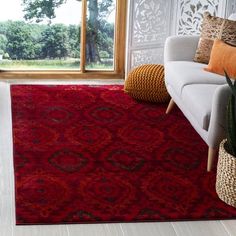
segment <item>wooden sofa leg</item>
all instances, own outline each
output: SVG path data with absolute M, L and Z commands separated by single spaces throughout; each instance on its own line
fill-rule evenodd
M 173 99 L 171 99 L 166 110 L 166 114 L 169 114 L 171 110 L 172 110 L 175 105 L 175 103 Z
M 219 149 L 209 147 L 208 152 L 208 157 L 207 170 L 208 172 L 212 170 L 214 163 L 215 157 L 217 156 L 218 150 Z

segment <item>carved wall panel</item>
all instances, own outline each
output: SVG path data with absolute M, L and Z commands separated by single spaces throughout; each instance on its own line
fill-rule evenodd
M 207 11 L 211 13 L 213 15 L 217 15 L 219 7 L 219 1 L 221 0 L 211 0 L 213 1 L 205 0 L 180 0 L 178 7 L 178 17 L 177 34 L 182 35 L 188 35 L 199 34 L 202 17 L 204 12 Z
M 134 67 L 141 64 L 148 63 L 163 63 L 163 50 L 164 44 L 166 37 L 171 34 L 173 14 L 174 9 L 172 8 L 177 4 L 173 4 L 176 0 L 129 0 L 129 10 L 128 43 L 128 47 L 127 62 L 126 71 L 127 73 Z
M 149 49 L 133 51 L 132 54 L 131 64 L 131 68 L 133 68 L 143 64 L 162 64 L 163 62 L 163 48 L 155 48 L 153 49 Z
M 226 5 L 227 5 L 226 13 L 226 17 L 228 17 L 230 14 L 235 13 L 236 13 L 236 0 L 228 0 Z
M 153 43 L 157 44 L 157 43 L 161 44 L 169 33 L 170 21 L 170 5 L 172 1 L 160 0 L 139 0 L 134 3 L 133 22 L 133 28 L 132 41 L 133 45 L 142 45 L 147 42 L 148 44 Z

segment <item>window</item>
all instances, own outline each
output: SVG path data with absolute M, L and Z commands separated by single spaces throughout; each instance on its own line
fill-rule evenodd
M 0 77 L 23 77 L 28 76 L 39 78 L 57 78 L 61 76 L 64 78 L 80 78 L 107 77 L 111 78 L 114 77 L 118 78 L 123 77 L 124 73 L 125 23 L 126 1 L 121 0 L 34 0 L 7 0 L 1 7 L 2 11 L 7 13 L 0 16 Z

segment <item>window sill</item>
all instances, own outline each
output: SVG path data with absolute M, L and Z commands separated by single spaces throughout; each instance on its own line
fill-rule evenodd
M 81 79 L 124 79 L 125 76 L 124 73 L 118 73 L 111 71 L 103 72 L 105 71 L 86 71 L 86 73 L 84 73 L 77 71 L 0 71 L 0 79 L 52 79 Z

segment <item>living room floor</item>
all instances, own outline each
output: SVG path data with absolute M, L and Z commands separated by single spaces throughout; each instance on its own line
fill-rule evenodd
M 214 221 L 196 221 L 153 223 L 131 223 L 87 224 L 63 225 L 15 226 L 14 186 L 13 158 L 12 147 L 12 133 L 11 114 L 10 91 L 10 84 L 28 83 L 32 84 L 115 84 L 123 84 L 123 80 L 102 80 L 50 81 L 43 80 L 39 81 L 21 80 L 5 80 L 4 82 L 0 82 L 0 163 L 0 235 L 5 236 L 79 236 L 151 236 L 158 235 L 169 236 L 236 236 L 236 220 Z

